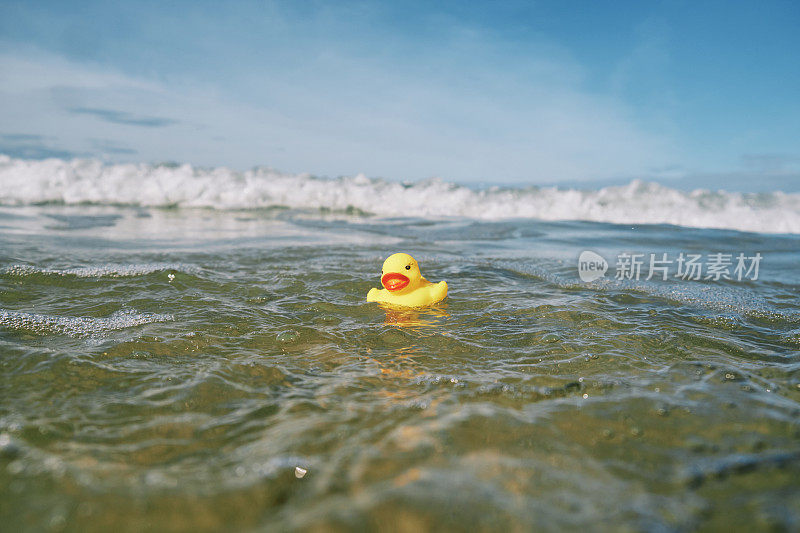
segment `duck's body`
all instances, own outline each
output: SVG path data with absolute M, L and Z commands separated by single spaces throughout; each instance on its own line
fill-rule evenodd
M 381 282 L 385 289 L 372 288 L 368 293 L 367 301 L 407 307 L 422 307 L 431 305 L 444 299 L 447 295 L 447 283 L 443 281 L 436 283 L 429 282 L 421 275 L 417 262 L 410 255 L 403 253 L 396 253 L 386 259 L 383 266 Z
M 424 307 L 443 300 L 447 295 L 447 283 L 443 281 L 434 284 L 422 278 L 418 287 L 404 294 L 397 294 L 385 289 L 372 288 L 368 293 L 367 298 L 367 302 L 376 302 L 409 307 Z

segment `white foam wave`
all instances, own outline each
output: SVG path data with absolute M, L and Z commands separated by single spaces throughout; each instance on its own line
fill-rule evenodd
M 0 326 L 15 330 L 24 330 L 31 331 L 41 334 L 59 334 L 79 338 L 95 338 L 111 331 L 157 322 L 173 321 L 174 317 L 168 314 L 140 313 L 134 310 L 121 310 L 105 318 L 83 317 L 69 317 L 4 310 L 0 308 Z
M 131 164 L 108 165 L 96 160 L 78 159 L 70 161 L 51 159 L 40 161 L 14 159 L 0 155 L 0 205 L 19 205 L 41 203 L 88 203 L 151 206 L 207 207 L 222 209 L 241 209 L 280 206 L 303 209 L 359 210 L 381 216 L 466 217 L 483 219 L 532 218 L 547 220 L 583 220 L 627 224 L 665 224 L 773 233 L 800 233 L 800 194 L 777 192 L 758 194 L 700 190 L 687 192 L 636 180 L 627 185 L 590 190 L 547 188 L 491 188 L 479 191 L 438 180 L 431 180 L 410 185 L 359 176 L 330 179 L 317 178 L 306 174 L 285 174 L 261 167 L 241 173 L 224 168 L 203 169 L 190 166 Z
M 58 269 L 41 268 L 29 265 L 12 265 L 1 270 L 4 274 L 14 276 L 29 276 L 38 274 L 60 276 L 73 276 L 81 278 L 108 277 L 132 277 L 170 270 L 186 272 L 194 272 L 196 268 L 178 264 L 155 263 L 153 264 L 136 264 L 124 265 L 114 264 Z

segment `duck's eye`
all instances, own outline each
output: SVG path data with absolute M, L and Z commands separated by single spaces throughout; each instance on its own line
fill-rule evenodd
M 411 265 L 406 265 L 406 270 L 410 270 L 411 269 Z

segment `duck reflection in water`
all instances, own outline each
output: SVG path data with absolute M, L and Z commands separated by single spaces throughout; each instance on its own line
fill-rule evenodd
M 425 337 L 435 334 L 450 315 L 446 312 L 446 303 L 433 307 L 419 308 L 397 307 L 384 304 L 379 304 L 386 314 L 384 322 L 384 326 L 390 326 Z M 380 367 L 381 374 L 385 377 L 395 379 L 413 379 L 427 374 L 417 369 L 414 358 L 429 354 L 429 350 L 425 349 L 412 341 L 407 345 L 398 348 L 379 359 L 373 359 Z M 394 400 L 409 399 L 411 394 L 409 391 L 395 391 L 385 388 L 380 395 Z
M 383 304 L 379 304 L 386 314 L 384 324 L 414 330 L 423 331 L 441 326 L 444 319 L 450 316 L 446 311 L 446 304 L 441 304 L 435 307 L 430 307 L 419 309 L 415 308 L 395 307 Z

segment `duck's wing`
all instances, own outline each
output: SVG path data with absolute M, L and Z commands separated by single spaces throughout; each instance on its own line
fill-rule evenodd
M 446 284 L 445 280 L 431 286 L 431 292 L 433 299 L 434 303 L 444 299 L 447 295 L 448 289 L 447 282 Z

